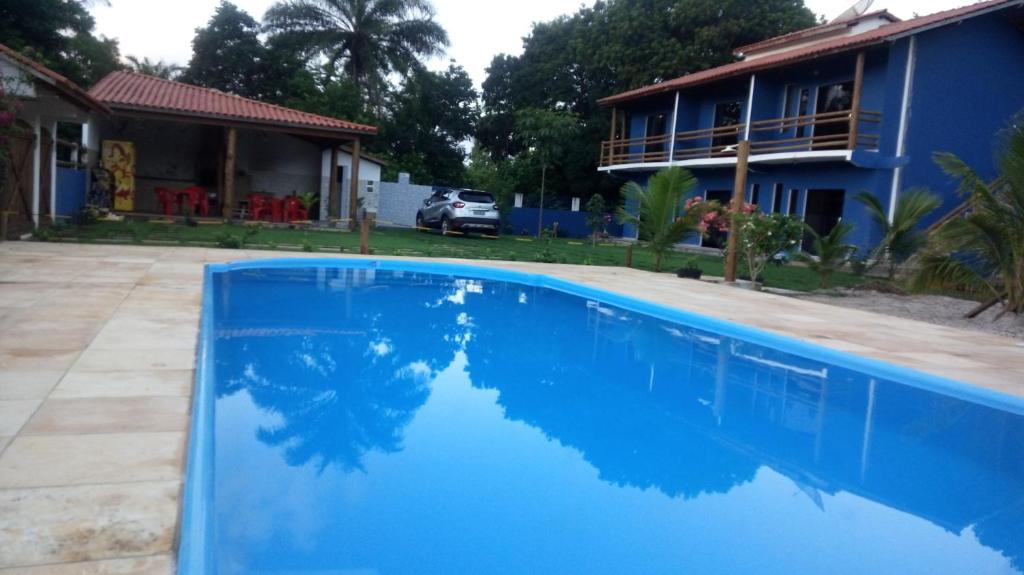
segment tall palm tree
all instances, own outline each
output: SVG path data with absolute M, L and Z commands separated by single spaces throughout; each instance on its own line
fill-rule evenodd
M 935 154 L 934 159 L 946 173 L 960 180 L 960 193 L 967 196 L 971 209 L 967 215 L 949 222 L 935 232 L 914 281 L 916 287 L 939 287 L 958 286 L 989 293 L 995 301 L 1004 300 L 1004 312 L 1024 313 L 1024 126 L 1017 124 L 1008 131 L 1008 143 L 999 160 L 1000 178 L 989 184 L 963 161 L 948 152 Z
M 661 271 L 664 253 L 687 236 L 700 233 L 702 218 L 705 212 L 714 207 L 713 202 L 697 202 L 684 212 L 683 199 L 696 184 L 697 180 L 689 171 L 682 168 L 668 168 L 659 171 L 650 178 L 646 190 L 634 182 L 627 182 L 622 188 L 622 193 L 628 204 L 635 206 L 635 214 L 623 207 L 618 208 L 618 217 L 621 222 L 637 226 L 640 240 L 646 242 L 655 255 L 655 271 Z
M 854 199 L 865 205 L 869 215 L 882 229 L 883 237 L 872 253 L 869 259 L 876 264 L 884 259 L 888 259 L 888 279 L 893 281 L 898 266 L 917 252 L 926 243 L 926 234 L 918 228 L 922 219 L 941 206 L 941 199 L 924 189 L 912 189 L 900 196 L 891 220 L 877 197 L 867 192 L 860 192 Z
M 356 82 L 364 102 L 379 108 L 378 98 L 387 75 L 391 73 L 405 73 L 418 64 L 418 58 L 442 54 L 449 41 L 446 31 L 433 19 L 434 11 L 430 0 L 281 0 L 268 10 L 264 18 L 265 27 L 274 37 L 300 49 L 308 56 L 323 56 L 329 70 L 339 66 Z
M 163 60 L 153 61 L 146 57 L 140 59 L 135 56 L 127 56 L 126 58 L 131 69 L 136 72 L 165 79 L 172 80 L 176 79 L 183 71 L 183 67 L 172 63 L 165 63 Z

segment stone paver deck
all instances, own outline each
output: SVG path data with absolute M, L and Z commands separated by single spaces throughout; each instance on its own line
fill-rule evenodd
M 124 574 L 173 572 L 204 264 L 248 258 L 330 256 L 195 248 L 22 243 L 0 244 L 0 574 Z M 467 263 L 542 273 L 756 327 L 1024 397 L 1024 345 L 1014 340 L 788 298 L 620 268 L 475 261 Z

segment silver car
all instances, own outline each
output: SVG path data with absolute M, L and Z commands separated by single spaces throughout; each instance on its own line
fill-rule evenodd
M 498 206 L 493 196 L 487 192 L 475 190 L 447 188 L 435 188 L 433 194 L 425 200 L 416 215 L 416 224 L 417 228 L 433 227 L 438 228 L 444 233 L 451 231 L 476 232 L 497 235 L 500 227 L 500 220 Z

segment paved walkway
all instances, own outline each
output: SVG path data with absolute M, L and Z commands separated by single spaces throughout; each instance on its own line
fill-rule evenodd
M 24 243 L 0 243 L 0 574 L 97 574 L 172 573 L 204 263 L 247 258 L 325 256 L 195 248 Z M 1010 393 L 1024 396 L 1024 346 L 1013 340 L 804 301 L 621 268 L 475 261 L 468 263 L 539 272 L 753 326 Z

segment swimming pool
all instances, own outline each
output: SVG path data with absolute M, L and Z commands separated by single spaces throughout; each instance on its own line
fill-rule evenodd
M 811 345 L 553 279 L 493 269 L 397 261 L 287 260 L 211 266 L 208 270 L 179 563 L 179 573 L 984 573 L 1024 573 L 1024 404 L 1020 400 Z

